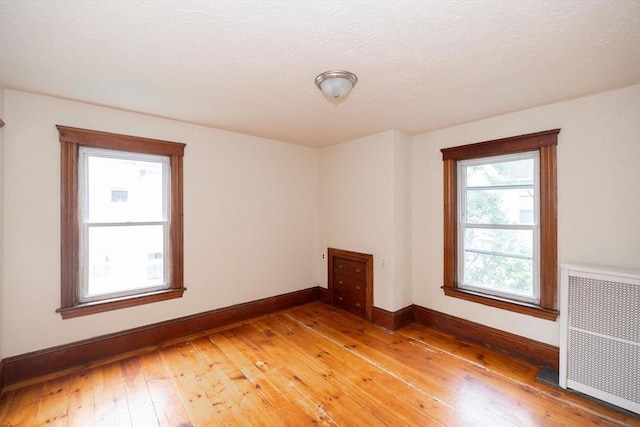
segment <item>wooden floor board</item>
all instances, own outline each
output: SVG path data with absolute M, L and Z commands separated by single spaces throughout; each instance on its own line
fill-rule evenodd
M 173 427 L 204 426 L 483 426 L 491 427 L 550 426 L 640 426 L 640 418 L 535 380 L 538 367 L 416 324 L 411 324 L 398 331 L 388 331 L 322 303 L 312 303 L 172 342 L 144 353 L 123 355 L 98 366 L 68 371 L 6 391 L 0 398 L 0 427 L 27 426 L 169 426 Z
M 432 413 L 442 408 L 434 407 L 426 408 L 431 403 L 424 395 L 420 404 L 412 404 L 404 399 L 398 399 L 399 393 L 394 393 L 394 389 L 404 388 L 402 396 L 406 398 L 414 398 L 416 390 L 409 387 L 397 379 L 388 375 L 379 382 L 374 384 L 371 377 L 374 371 L 370 365 L 365 364 L 357 371 L 353 371 L 348 368 L 361 361 L 341 346 L 333 344 L 318 345 L 309 335 L 311 333 L 292 321 L 281 320 L 276 317 L 263 321 L 268 330 L 287 338 L 277 346 L 285 347 L 287 342 L 292 343 L 294 348 L 303 348 L 311 366 L 330 383 L 334 384 L 341 391 L 364 407 L 364 410 L 370 412 L 372 417 L 378 420 L 384 425 L 388 425 L 394 421 L 413 422 L 419 419 L 423 420 L 431 418 Z M 430 421 L 435 424 L 439 421 L 433 417 Z M 384 381 L 388 387 L 382 386 Z

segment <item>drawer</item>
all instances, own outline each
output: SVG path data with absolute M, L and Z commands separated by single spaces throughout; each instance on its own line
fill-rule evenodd
M 350 292 L 336 292 L 334 296 L 334 305 L 339 308 L 350 312 L 360 317 L 365 317 L 365 302 L 364 298 L 359 298 L 354 294 Z
M 342 258 L 336 257 L 333 262 L 333 272 L 339 274 L 343 275 L 347 275 L 360 278 L 365 279 L 366 273 L 365 263 L 353 261 Z
M 349 292 L 364 298 L 366 294 L 366 281 L 364 280 L 349 276 L 338 274 L 334 274 L 333 285 L 336 293 L 341 292 Z

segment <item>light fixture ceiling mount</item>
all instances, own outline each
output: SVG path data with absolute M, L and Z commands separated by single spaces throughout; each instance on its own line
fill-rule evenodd
M 334 70 L 332 71 L 327 71 L 320 74 L 315 78 L 315 84 L 329 101 L 335 104 L 343 102 L 349 95 L 358 80 L 356 75 L 347 71 Z

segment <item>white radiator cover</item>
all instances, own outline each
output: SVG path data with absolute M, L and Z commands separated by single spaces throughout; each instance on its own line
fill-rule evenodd
M 640 271 L 634 271 L 566 264 L 561 266 L 561 311 L 559 381 L 561 387 L 573 389 L 628 410 L 640 414 Z

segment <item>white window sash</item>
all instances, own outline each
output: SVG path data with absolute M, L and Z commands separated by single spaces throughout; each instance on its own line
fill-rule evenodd
M 147 293 L 161 290 L 169 289 L 172 283 L 168 282 L 170 276 L 171 259 L 170 222 L 170 190 L 171 164 L 168 156 L 146 154 L 102 149 L 90 147 L 79 147 L 79 199 L 78 203 L 79 211 L 80 231 L 79 248 L 80 252 L 79 281 L 79 301 L 83 303 Z M 98 227 L 133 227 L 146 225 L 161 225 L 163 232 L 163 257 L 162 262 L 163 266 L 164 284 L 153 286 L 143 286 L 129 290 L 89 295 L 89 252 L 88 242 L 90 229 Z M 116 159 L 151 162 L 159 162 L 163 164 L 162 191 L 163 195 L 162 212 L 163 219 L 159 221 L 119 221 L 109 222 L 89 221 L 88 214 L 89 189 L 87 183 L 88 161 L 90 157 L 100 157 Z
M 457 217 L 457 274 L 459 287 L 465 289 L 512 300 L 538 304 L 540 300 L 540 258 L 539 254 L 540 242 L 539 212 L 540 202 L 539 186 L 540 188 L 539 155 L 538 151 L 529 152 L 458 161 L 457 168 L 457 204 L 458 208 Z M 487 288 L 464 283 L 465 261 L 465 254 L 468 250 L 465 240 L 466 229 L 531 230 L 533 235 L 532 247 L 533 281 L 532 288 L 534 294 L 530 297 L 525 295 Z M 465 221 L 467 212 L 466 199 L 466 191 L 515 189 L 528 189 L 534 189 L 534 220 L 532 224 L 470 223 Z M 533 184 L 488 185 L 484 186 L 467 187 L 465 171 L 467 167 L 511 161 L 523 160 L 530 159 L 534 160 Z M 489 256 L 499 256 L 510 257 L 510 254 L 494 253 L 485 253 Z M 522 258 L 519 255 L 511 258 Z

